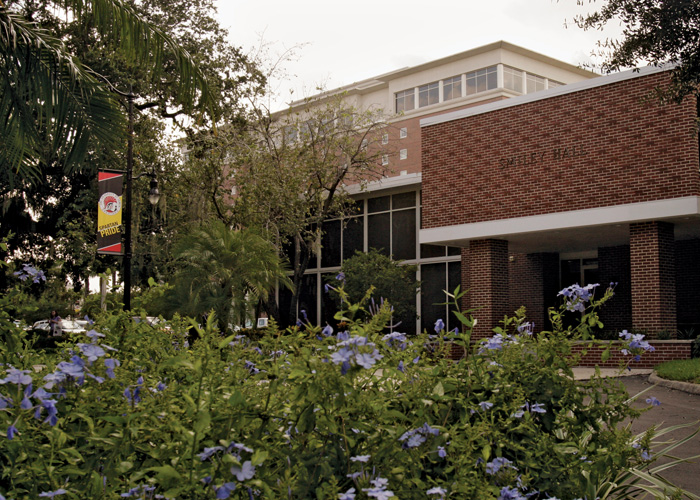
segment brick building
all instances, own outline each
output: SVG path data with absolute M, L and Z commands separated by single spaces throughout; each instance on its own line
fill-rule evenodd
M 653 333 L 695 328 L 700 324 L 700 285 L 697 280 L 700 243 L 700 198 L 699 145 L 697 132 L 698 106 L 690 97 L 681 104 L 661 105 L 653 96 L 654 88 L 665 84 L 669 74 L 654 67 L 600 77 L 542 92 L 421 120 L 423 221 L 420 243 L 461 247 L 462 283 L 470 290 L 469 305 L 480 308 L 475 314 L 480 321 L 477 334 L 485 337 L 500 319 L 519 305 L 525 305 L 535 323 L 546 327 L 546 310 L 561 287 L 574 283 L 618 282 L 615 299 L 601 313 L 607 329 L 636 328 Z
M 438 317 L 454 328 L 443 293 L 461 284 L 470 290 L 468 305 L 478 307 L 479 335 L 486 335 L 499 319 L 524 304 L 538 327 L 546 327 L 546 307 L 554 304 L 558 290 L 573 283 L 618 282 L 616 298 L 602 312 L 607 329 L 640 328 L 653 332 L 700 327 L 700 267 L 700 182 L 695 101 L 659 107 L 648 92 L 666 80 L 665 72 L 651 69 L 602 77 L 505 42 L 499 42 L 411 68 L 406 68 L 331 91 L 344 93 L 348 102 L 357 108 L 380 107 L 390 114 L 387 138 L 397 153 L 383 160 L 392 173 L 356 195 L 361 213 L 348 221 L 329 221 L 317 258 L 307 272 L 299 306 L 317 323 L 332 322 L 333 306 L 321 293 L 325 276 L 336 274 L 342 261 L 358 250 L 377 249 L 418 267 L 422 288 L 416 300 L 420 316 L 414 325 L 403 325 L 408 332 L 430 328 Z

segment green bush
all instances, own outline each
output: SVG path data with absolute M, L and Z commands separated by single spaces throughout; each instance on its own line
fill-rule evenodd
M 0 357 L 5 374 L 0 391 L 0 426 L 7 436 L 0 451 L 0 493 L 8 499 L 63 495 L 67 498 L 254 498 L 277 499 L 453 498 L 458 499 L 633 498 L 642 479 L 648 491 L 662 491 L 651 465 L 656 456 L 651 432 L 634 437 L 623 423 L 639 413 L 629 407 L 623 387 L 612 379 L 595 378 L 578 384 L 573 378 L 570 337 L 581 338 L 598 323 L 595 309 L 612 294 L 591 303 L 575 290 L 561 307 L 586 307 L 578 329 L 533 335 L 524 317 L 506 318 L 493 337 L 473 346 L 468 339 L 473 320 L 459 312 L 466 334 L 447 333 L 438 326 L 435 334 L 410 337 L 398 332 L 384 334 L 391 313 L 386 305 L 371 315 L 362 303 L 349 303 L 335 318 L 348 326 L 340 332 L 308 326 L 279 333 L 272 328 L 256 342 L 243 335 L 220 336 L 212 314 L 193 345 L 186 344 L 188 322 L 174 318 L 167 329 L 134 322 L 128 313 L 103 314 L 83 342 L 65 342 L 53 354 L 34 350 L 24 331 L 0 321 L 4 336 L 14 341 L 0 345 Z M 443 356 L 454 341 L 471 351 L 468 357 L 455 363 Z M 552 311 L 555 325 L 560 312 Z
M 368 253 L 359 252 L 342 263 L 340 276 L 344 279 L 340 280 L 335 277 L 330 278 L 328 284 L 335 289 L 341 280 L 346 300 L 352 303 L 360 302 L 371 287 L 372 295 L 377 307 L 383 301 L 388 301 L 393 308 L 393 323 L 404 322 L 415 322 L 416 312 L 416 296 L 421 283 L 416 280 L 417 266 L 405 265 L 382 254 L 377 249 L 371 249 Z M 340 294 L 334 293 L 338 307 L 342 307 Z

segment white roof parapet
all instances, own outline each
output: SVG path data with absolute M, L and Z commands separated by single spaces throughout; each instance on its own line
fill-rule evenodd
M 357 195 L 366 192 L 371 192 L 420 184 L 422 181 L 422 177 L 421 173 L 413 173 L 411 174 L 407 174 L 382 178 L 378 180 L 369 182 L 363 188 L 358 184 L 349 185 L 345 189 L 348 194 L 353 195 Z
M 432 116 L 420 120 L 420 126 L 425 127 L 491 112 L 572 93 L 657 73 L 673 69 L 669 64 L 665 66 L 648 66 L 602 76 L 529 94 L 522 95 L 503 100 Z

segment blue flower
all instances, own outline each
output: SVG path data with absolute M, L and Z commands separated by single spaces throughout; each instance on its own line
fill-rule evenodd
M 397 332 L 391 332 L 391 333 L 384 335 L 382 339 L 385 341 L 388 347 L 395 347 L 401 350 L 405 350 L 407 343 L 407 337 L 405 333 Z
M 51 498 L 67 493 L 66 489 L 60 488 L 54 491 L 43 492 L 38 495 L 41 497 L 49 497 Z
M 239 481 L 244 481 L 252 478 L 255 474 L 255 468 L 250 461 L 246 461 L 240 466 L 232 466 L 230 470 L 232 474 L 236 476 Z
M 657 406 L 661 405 L 661 403 L 656 397 L 652 396 L 646 399 L 646 403 L 651 405 L 653 406 Z
M 498 500 L 527 500 L 527 497 L 522 495 L 517 488 L 502 487 Z
M 512 462 L 506 458 L 502 457 L 498 457 L 486 464 L 486 473 L 490 475 L 495 475 L 500 469 L 505 468 L 509 468 L 516 469 L 512 464 Z
M 104 364 L 106 368 L 106 375 L 111 379 L 115 378 L 114 369 L 119 366 L 120 366 L 120 362 L 116 359 L 112 358 L 106 358 L 108 359 L 104 359 Z
M 3 379 L 0 379 L 0 384 L 11 383 L 18 385 L 27 385 L 32 383 L 32 378 L 28 374 L 31 372 L 28 370 L 22 370 L 11 367 L 6 369 L 8 376 Z
M 335 279 L 339 281 L 343 281 L 345 280 L 345 276 L 343 272 L 339 272 L 336 276 Z
M 486 401 L 482 401 L 484 402 L 480 402 L 479 405 L 482 410 L 482 411 L 486 411 L 493 407 L 494 405 L 493 403 Z
M 43 271 L 38 270 L 28 264 L 23 264 L 23 270 L 12 273 L 20 279 L 20 280 L 25 281 L 30 278 L 32 278 L 33 283 L 39 283 L 41 280 L 46 281 L 46 277 Z
M 216 453 L 224 450 L 223 446 L 216 446 L 214 447 L 205 447 L 203 452 L 197 455 L 200 459 L 202 461 L 208 460 L 210 458 Z
M 252 374 L 256 374 L 260 371 L 253 362 L 246 360 L 245 363 L 245 368 Z
M 360 455 L 358 456 L 350 457 L 350 460 L 354 462 L 361 462 L 365 463 L 368 462 L 371 457 L 371 455 Z
M 19 434 L 19 432 L 16 427 L 12 424 L 8 427 L 6 435 L 8 440 L 12 440 L 15 436 Z
M 483 346 L 479 349 L 479 353 L 483 353 L 486 350 L 501 350 L 503 347 L 504 337 L 500 334 L 496 334 L 496 335 L 483 341 Z
M 431 495 L 440 495 L 440 498 L 444 498 L 444 495 L 448 492 L 444 488 L 437 486 L 426 491 L 426 494 Z
M 398 366 L 398 370 L 403 373 L 405 373 L 404 367 L 404 363 L 403 360 L 400 360 Z
M 93 342 L 97 340 L 98 338 L 102 338 L 106 336 L 104 334 L 100 333 L 93 329 L 92 329 L 84 334 L 88 337 L 93 340 Z
M 226 483 L 220 487 L 216 488 L 216 499 L 228 499 L 231 493 L 235 490 L 236 486 L 235 482 Z
M 375 349 L 372 353 L 360 353 L 355 356 L 355 360 L 356 364 L 364 368 L 369 369 L 380 359 L 384 357 Z
M 333 329 L 330 325 L 326 324 L 321 333 L 326 337 L 333 335 Z
M 530 406 L 530 412 L 533 413 L 542 413 L 540 414 L 546 413 L 546 409 L 539 403 L 535 403 L 531 405 Z
M 338 500 L 355 500 L 355 488 L 350 488 L 344 493 L 339 493 L 339 495 Z
M 438 456 L 441 458 L 445 458 L 447 455 L 446 448 L 442 446 L 438 446 L 437 448 L 438 452 Z
M 445 329 L 445 325 L 442 319 L 438 319 L 435 323 L 434 328 L 435 332 L 438 333 Z
M 78 343 L 77 345 L 81 351 L 87 358 L 90 363 L 95 361 L 106 354 L 104 350 L 99 346 L 95 344 Z

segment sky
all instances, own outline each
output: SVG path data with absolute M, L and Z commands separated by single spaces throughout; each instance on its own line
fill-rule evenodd
M 332 89 L 404 67 L 416 65 L 501 40 L 506 41 L 575 65 L 593 62 L 591 56 L 598 40 L 619 36 L 621 29 L 616 24 L 603 31 L 583 31 L 572 22 L 574 16 L 593 10 L 602 3 L 589 0 L 443 0 L 434 4 L 426 0 L 353 0 L 342 2 L 330 0 L 215 0 L 220 24 L 229 31 L 230 41 L 248 53 L 254 53 L 264 46 L 266 51 L 265 61 L 276 62 L 290 49 L 296 55 L 283 65 L 287 77 L 276 83 L 275 87 L 280 96 L 272 105 L 274 111 L 283 108 L 285 103 L 315 94 L 318 87 Z

